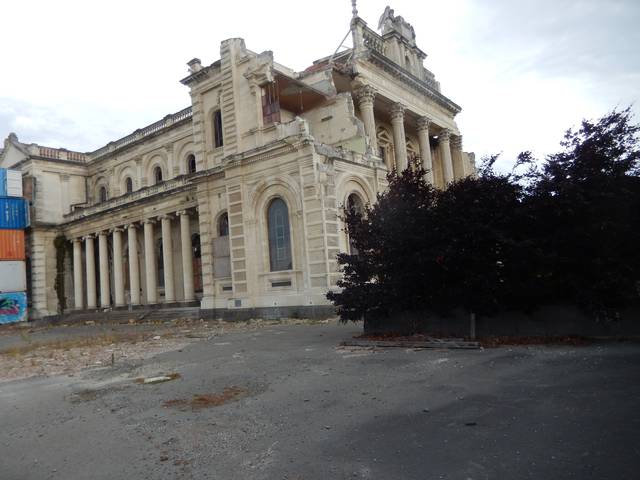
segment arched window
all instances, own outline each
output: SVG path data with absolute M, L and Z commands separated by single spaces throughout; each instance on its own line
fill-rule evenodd
M 161 182 L 162 182 L 162 170 L 160 166 L 156 166 L 155 168 L 154 166 L 153 173 L 154 183 L 157 184 Z
M 106 202 L 108 199 L 108 195 L 106 186 L 101 186 L 99 190 L 99 201 L 102 202 Z
M 194 155 L 190 154 L 187 158 L 187 174 L 191 174 L 196 172 L 196 160 Z
M 229 226 L 228 215 L 229 214 L 225 213 L 220 216 L 220 217 L 218 221 L 218 235 L 222 237 L 223 236 L 228 236 L 229 234 Z
M 131 193 L 133 190 L 133 182 L 131 177 L 127 177 L 125 180 L 125 189 L 126 193 Z
M 292 269 L 292 261 L 290 235 L 288 209 L 286 203 L 280 198 L 275 198 L 269 205 L 267 213 L 268 233 L 270 264 L 270 271 L 288 270 Z
M 362 216 L 364 213 L 364 205 L 362 199 L 357 193 L 353 193 L 348 196 L 347 201 L 347 209 L 351 212 L 358 214 Z M 350 235 L 348 238 L 349 249 L 349 253 L 353 255 L 358 255 L 358 250 L 354 244 L 353 240 Z

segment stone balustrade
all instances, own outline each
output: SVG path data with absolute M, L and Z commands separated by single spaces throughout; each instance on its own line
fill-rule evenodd
M 65 221 L 72 221 L 77 220 L 109 210 L 142 199 L 183 188 L 189 185 L 190 178 L 182 176 L 162 182 L 153 186 L 145 187 L 125 195 L 113 198 L 98 204 L 86 207 L 80 207 L 68 214 L 64 215 Z
M 192 117 L 192 107 L 188 107 L 178 112 L 169 115 L 158 121 L 141 129 L 136 130 L 135 132 L 120 139 L 110 143 L 103 147 L 95 151 L 88 154 L 88 159 L 93 160 L 107 154 L 131 144 L 160 131 L 177 123 Z

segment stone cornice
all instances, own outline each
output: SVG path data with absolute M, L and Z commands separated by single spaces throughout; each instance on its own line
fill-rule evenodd
M 426 83 L 403 69 L 394 62 L 378 52 L 369 50 L 368 60 L 377 65 L 404 83 L 410 86 L 419 92 L 434 100 L 438 104 L 451 112 L 455 115 L 461 111 L 461 107 L 436 90 L 431 87 Z
M 197 71 L 192 73 L 180 81 L 183 85 L 191 87 L 196 84 L 205 79 L 209 77 L 211 73 L 218 73 L 220 65 L 220 61 L 217 61 L 207 67 L 203 67 Z

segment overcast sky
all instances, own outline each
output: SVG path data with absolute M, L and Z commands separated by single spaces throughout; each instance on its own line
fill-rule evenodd
M 308 66 L 313 60 L 332 53 L 347 32 L 351 13 L 350 0 L 230 2 L 183 0 L 179 2 L 115 0 L 103 2 L 57 0 L 49 1 L 22 0 L 3 3 L 0 30 L 0 138 L 14 131 L 23 142 L 90 151 L 191 104 L 187 88 L 178 82 L 187 74 L 186 61 L 198 56 L 206 65 L 218 59 L 221 39 L 243 36 L 249 49 L 257 52 L 272 50 L 277 61 L 298 71 Z M 564 131 L 585 117 L 594 118 L 633 103 L 635 112 L 640 112 L 640 0 L 359 0 L 359 14 L 374 30 L 387 2 L 415 28 L 418 46 L 428 54 L 425 64 L 441 83 L 443 93 L 463 107 L 456 119 L 464 138 L 464 149 L 480 156 L 502 152 L 501 169 L 509 168 L 516 153 L 529 148 L 540 155 L 555 151 Z

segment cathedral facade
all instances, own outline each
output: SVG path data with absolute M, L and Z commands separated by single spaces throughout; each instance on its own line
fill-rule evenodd
M 31 318 L 41 318 L 66 312 L 156 308 L 179 305 L 198 309 L 202 315 L 259 317 L 276 315 L 327 316 L 334 311 L 325 296 L 342 276 L 335 255 L 350 248 L 340 217 L 343 205 L 360 208 L 385 189 L 389 169 L 405 170 L 415 159 L 426 168 L 428 180 L 440 189 L 456 179 L 475 173 L 473 154 L 462 152 L 462 138 L 454 119 L 461 108 L 443 94 L 433 74 L 422 65 L 427 55 L 417 47 L 412 26 L 387 8 L 376 31 L 354 13 L 351 23 L 353 47 L 316 61 L 303 72 L 295 72 L 273 61 L 272 52 L 253 53 L 239 37 L 221 42 L 220 59 L 207 66 L 195 58 L 188 63 L 189 73 L 181 82 L 190 91 L 190 106 L 89 153 L 20 142 L 16 134 L 10 134 L 0 155 L 0 167 L 22 170 L 24 193 L 31 203 L 31 225 L 27 233 L 28 291 Z

